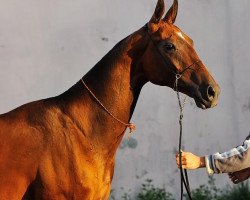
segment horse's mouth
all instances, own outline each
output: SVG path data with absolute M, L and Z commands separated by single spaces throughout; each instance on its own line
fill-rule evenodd
M 208 97 L 206 92 L 208 91 L 206 89 L 205 92 L 198 88 L 192 88 L 188 90 L 186 89 L 185 91 L 185 87 L 181 87 L 181 84 L 179 87 L 179 91 L 185 94 L 194 99 L 196 106 L 204 110 L 215 107 L 217 105 L 218 101 L 219 88 L 218 90 L 217 88 L 218 92 L 213 94 L 213 96 Z
M 198 107 L 204 110 L 210 108 L 211 108 L 217 105 L 217 103 L 212 102 L 214 101 L 209 101 L 209 102 L 199 97 L 198 97 L 194 98 L 194 99 L 197 106 Z
M 194 98 L 197 108 L 198 107 L 204 110 L 208 108 L 209 108 L 211 107 L 207 106 L 205 102 L 197 98 Z

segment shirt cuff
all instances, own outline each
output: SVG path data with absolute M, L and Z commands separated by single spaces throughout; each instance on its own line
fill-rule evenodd
M 210 175 L 214 174 L 215 172 L 213 169 L 213 164 L 212 155 L 208 155 L 210 156 L 205 156 L 205 161 L 207 173 Z

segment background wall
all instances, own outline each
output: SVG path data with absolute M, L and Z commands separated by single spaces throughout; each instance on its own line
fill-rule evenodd
M 20 105 L 31 101 L 56 95 L 66 90 L 78 80 L 104 55 L 120 40 L 142 26 L 150 19 L 156 4 L 156 0 L 73 0 L 38 0 L 0 0 L 0 113 L 6 112 Z M 250 108 L 250 68 L 248 64 L 250 60 L 250 43 L 249 39 L 250 31 L 250 14 L 248 9 L 250 5 L 249 0 L 187 0 L 179 0 L 180 8 L 176 24 L 194 40 L 196 49 L 202 59 L 221 87 L 220 103 L 216 108 L 205 111 L 196 108 L 193 100 L 189 99 L 185 109 L 184 128 L 184 140 L 185 150 L 193 151 L 201 155 L 227 150 L 241 143 L 248 134 L 249 130 Z M 130 140 L 125 137 L 117 154 L 116 170 L 113 185 L 117 196 L 130 189 L 134 192 L 146 178 L 152 178 L 155 185 L 163 185 L 177 196 L 179 195 L 179 176 L 176 168 L 174 156 L 178 145 L 178 107 L 175 93 L 168 88 L 148 84 L 144 87 L 132 120 L 137 126 L 137 130 Z M 206 170 L 190 171 L 190 180 L 193 187 L 206 182 Z M 218 175 L 216 184 L 223 186 L 229 180 L 226 175 Z M 167 1 L 169 8 L 171 1 Z

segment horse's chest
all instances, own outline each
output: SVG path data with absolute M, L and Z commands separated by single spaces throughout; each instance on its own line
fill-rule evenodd
M 64 200 L 68 199 L 83 200 L 96 200 L 100 199 L 103 200 L 108 199 L 113 170 L 113 163 L 109 161 L 98 158 L 93 155 L 89 155 L 87 156 L 83 154 L 75 155 L 77 154 L 68 154 L 64 156 L 59 156 L 53 155 L 48 156 L 44 160 L 43 164 L 41 164 L 39 171 L 40 178 L 38 179 L 41 187 L 38 190 L 42 191 L 44 199 L 48 200 L 53 199 Z
M 37 193 L 39 196 L 39 198 L 35 198 L 35 199 L 44 200 L 71 200 L 69 199 L 76 200 L 104 200 L 108 199 L 110 191 L 110 184 L 101 184 L 100 188 L 100 184 L 92 183 L 90 182 L 84 185 L 78 184 L 74 184 L 74 188 L 70 189 L 70 191 L 68 187 L 61 186 L 55 189 L 54 191 L 55 188 L 51 190 L 51 188 L 42 188 L 44 189 L 38 188 L 38 190 L 41 190 Z M 41 192 L 43 194 L 40 196 Z

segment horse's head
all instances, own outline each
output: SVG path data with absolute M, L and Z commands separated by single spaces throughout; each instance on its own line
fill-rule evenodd
M 163 16 L 165 8 L 164 4 L 164 0 L 158 0 L 158 2 L 154 13 L 146 28 L 147 29 L 148 45 L 142 59 L 143 65 L 143 70 L 148 80 L 155 84 L 174 87 L 175 79 L 177 74 L 182 75 L 178 82 L 178 90 L 181 92 L 186 94 L 194 99 L 197 106 L 204 109 L 216 106 L 217 105 L 218 97 L 220 91 L 219 87 L 204 65 L 199 58 L 194 48 L 193 41 L 177 27 L 174 24 L 177 15 L 178 5 L 178 1 L 175 0 L 172 6 L 164 17 Z

